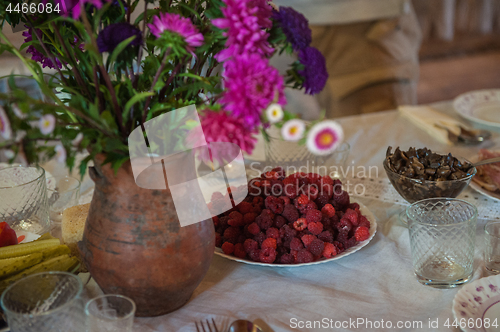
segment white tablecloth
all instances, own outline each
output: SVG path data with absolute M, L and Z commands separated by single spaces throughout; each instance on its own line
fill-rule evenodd
M 441 290 L 421 285 L 414 276 L 411 261 L 408 231 L 397 219 L 402 206 L 361 197 L 359 200 L 373 212 L 377 219 L 378 227 L 377 234 L 367 246 L 352 255 L 333 262 L 305 267 L 276 268 L 249 265 L 214 256 L 210 269 L 188 303 L 177 311 L 160 317 L 135 319 L 135 330 L 140 332 L 161 331 L 195 331 L 194 322 L 211 318 L 215 319 L 221 331 L 225 330 L 234 319 L 246 319 L 257 322 L 268 331 L 325 331 L 334 329 L 318 327 L 314 328 L 299 328 L 298 322 L 326 320 L 330 324 L 343 324 L 344 328 L 334 330 L 355 331 L 453 331 L 444 325 L 453 323 L 452 300 L 459 289 Z M 351 153 L 348 163 L 355 166 L 379 166 L 378 177 L 387 177 L 381 166 L 388 146 L 407 148 L 411 146 L 420 147 L 425 146 L 437 151 L 445 151 L 465 157 L 474 155 L 480 147 L 490 148 L 500 141 L 497 133 L 491 142 L 473 147 L 445 146 L 440 144 L 393 111 L 376 113 L 339 119 L 345 131 L 346 139 L 351 144 Z M 474 279 L 484 276 L 482 256 L 483 245 L 482 230 L 485 220 L 478 220 Z M 434 105 L 440 109 L 452 114 L 450 102 Z M 262 156 L 262 146 L 255 153 L 256 157 Z M 406 324 L 407 328 L 397 328 L 397 324 Z M 359 325 L 351 325 L 351 322 L 365 322 Z M 386 327 L 392 323 L 392 330 Z

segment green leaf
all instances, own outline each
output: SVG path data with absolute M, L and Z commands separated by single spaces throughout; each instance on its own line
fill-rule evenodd
M 79 168 L 79 172 L 82 180 L 85 175 L 86 175 L 88 162 L 93 159 L 91 155 L 89 155 L 80 162 Z
M 109 68 L 110 64 L 113 63 L 122 51 L 136 38 L 135 34 L 134 36 L 128 38 L 118 44 L 118 45 L 113 51 L 110 57 L 108 58 L 106 67 Z
M 150 96 L 154 96 L 154 92 L 143 92 L 135 95 L 126 103 L 125 108 L 123 114 L 123 118 L 125 122 L 128 117 L 128 115 L 132 106 L 136 103 Z

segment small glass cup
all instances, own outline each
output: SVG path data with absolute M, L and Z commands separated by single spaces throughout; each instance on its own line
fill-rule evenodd
M 497 221 L 488 221 L 484 227 L 485 235 L 485 247 L 484 256 L 485 268 L 490 272 L 496 274 L 500 274 L 500 221 L 496 220 Z
M 469 281 L 473 273 L 475 234 L 477 219 L 477 207 L 465 201 L 449 198 L 432 198 L 416 202 L 409 206 L 406 211 L 407 215 L 413 265 L 417 279 L 422 284 L 438 288 L 452 288 L 465 283 Z
M 323 176 L 328 175 L 333 178 L 344 180 L 347 171 L 345 168 L 350 151 L 350 146 L 347 142 L 343 142 L 335 151 L 327 155 L 316 155 L 309 151 L 305 144 L 301 145 L 296 142 L 287 141 L 282 139 L 278 128 L 273 126 L 267 130 L 269 141 L 265 143 L 266 166 L 278 167 L 282 167 L 287 175 L 297 172 L 312 173 L 317 173 Z
M 80 332 L 85 331 L 85 319 L 82 295 L 83 285 L 79 277 L 73 274 L 65 272 L 44 272 L 25 277 L 8 287 L 2 295 L 0 300 L 1 306 L 5 314 L 11 332 Z
M 87 332 L 132 332 L 133 325 L 136 308 L 135 302 L 131 299 L 121 295 L 109 294 L 96 297 L 89 301 L 85 307 L 85 311 L 87 318 Z
M 47 189 L 47 193 L 49 209 L 49 214 L 51 222 L 51 234 L 56 237 L 61 238 L 61 224 L 63 211 L 67 208 L 78 205 L 80 194 L 80 188 L 81 184 L 79 180 L 70 176 L 63 176 L 61 177 L 51 177 L 47 179 L 48 183 L 53 182 L 53 184 Z
M 0 221 L 4 221 L 20 235 L 43 234 L 49 231 L 50 227 L 46 185 L 45 170 L 38 166 L 14 166 L 6 168 L 0 170 Z

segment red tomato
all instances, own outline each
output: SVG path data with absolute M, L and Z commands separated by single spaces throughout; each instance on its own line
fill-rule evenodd
M 18 244 L 18 240 L 15 231 L 5 222 L 0 222 L 0 247 L 1 247 Z

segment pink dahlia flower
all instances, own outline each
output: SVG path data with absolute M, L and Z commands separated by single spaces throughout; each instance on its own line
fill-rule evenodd
M 159 38 L 163 32 L 167 30 L 178 34 L 182 36 L 185 40 L 188 46 L 190 52 L 192 52 L 194 47 L 202 46 L 204 39 L 204 37 L 192 23 L 190 19 L 181 16 L 177 14 L 169 13 L 159 13 L 160 15 L 153 18 L 153 23 L 148 25 L 152 34 Z
M 233 114 L 233 116 L 244 120 L 245 124 L 253 128 L 261 123 L 261 114 L 271 103 L 275 102 L 281 105 L 287 104 L 284 94 L 284 82 L 277 69 L 269 65 L 269 61 L 256 54 L 249 55 L 242 55 L 233 58 L 224 64 L 224 77 L 225 91 L 221 99 L 221 103 L 225 105 L 225 108 Z
M 266 0 L 224 0 L 226 7 L 222 9 L 225 18 L 213 19 L 212 24 L 221 29 L 228 29 L 223 35 L 228 38 L 227 42 L 228 48 L 222 51 L 216 56 L 217 60 L 222 62 L 232 56 L 247 53 L 257 53 L 265 56 L 270 55 L 273 51 L 267 40 L 270 35 L 263 30 L 272 26 L 270 18 L 272 14 L 272 9 Z

